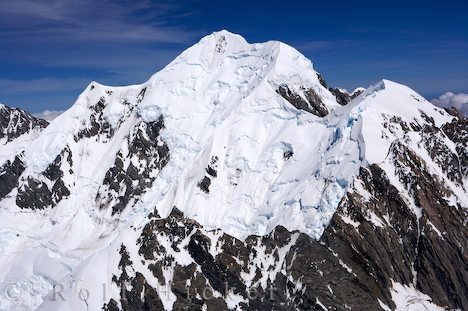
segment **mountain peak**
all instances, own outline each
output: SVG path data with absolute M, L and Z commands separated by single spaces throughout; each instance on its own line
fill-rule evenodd
M 221 38 L 223 38 L 232 43 L 232 42 L 236 42 L 244 44 L 248 44 L 248 43 L 244 37 L 238 34 L 230 32 L 230 31 L 223 29 L 222 30 L 213 32 L 212 34 L 208 35 L 201 39 L 201 42 L 204 38 L 212 36 L 217 40 L 221 40 Z
M 197 45 L 200 45 L 204 47 L 204 49 L 213 49 L 217 53 L 221 53 L 219 54 L 234 52 L 240 50 L 245 49 L 249 43 L 241 36 L 237 34 L 232 33 L 226 30 L 221 30 L 208 35 L 202 38 Z

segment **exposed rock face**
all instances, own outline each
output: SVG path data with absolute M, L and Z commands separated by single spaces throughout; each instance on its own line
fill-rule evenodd
M 218 157 L 214 156 L 213 158 L 212 156 L 210 163 L 206 169 L 206 174 L 202 180 L 198 183 L 198 187 L 206 193 L 209 193 L 209 188 L 212 179 L 217 177 L 217 170 L 216 172 Z
M 466 280 L 468 275 L 466 244 L 468 234 L 465 225 L 467 215 L 466 210 L 451 205 L 447 199 L 451 191 L 435 176 L 430 176 L 422 160 L 410 150 L 396 141 L 391 151 L 389 158 L 395 168 L 394 174 L 399 178 L 408 194 L 406 197 L 390 182 L 385 171 L 376 165 L 361 169 L 357 182 L 360 190 L 348 194 L 340 205 L 340 209 L 322 238 L 354 272 L 366 283 L 371 293 L 393 308 L 395 307 L 391 301 L 391 294 L 383 288 L 392 288 L 392 281 L 414 287 L 430 296 L 437 305 L 453 308 L 467 309 L 467 301 L 465 293 L 468 289 Z
M 23 172 L 25 168 L 22 159 L 22 155 L 17 155 L 19 156 L 15 156 L 13 163 L 9 159 L 0 169 L 0 198 L 5 197 L 12 190 L 18 186 L 18 180 L 20 176 Z
M 7 158 L 5 162 L 0 164 L 0 200 L 6 196 L 19 185 L 19 178 L 25 169 L 24 158 L 24 148 L 30 138 L 47 127 L 48 123 L 47 121 L 32 116 L 29 112 L 0 104 L 0 146 L 8 150 Z M 23 140 L 19 144 L 15 144 L 17 140 Z
M 136 200 L 152 183 L 160 170 L 166 165 L 169 159 L 169 150 L 167 145 L 160 137 L 160 132 L 164 127 L 164 120 L 161 116 L 158 121 L 154 122 L 148 123 L 142 121 L 139 126 L 134 129 L 125 145 L 117 154 L 114 164 L 107 172 L 102 185 L 97 193 L 96 200 L 101 208 L 112 207 L 112 214 L 122 211 L 131 200 Z
M 86 136 L 88 138 L 98 136 L 103 136 L 109 139 L 113 136 L 114 130 L 109 123 L 103 116 L 103 111 L 106 105 L 106 99 L 103 95 L 95 105 L 91 107 L 91 114 L 89 120 L 89 124 L 84 128 L 79 131 L 74 137 L 75 141 L 77 142 Z M 110 95 L 113 93 L 109 93 L 106 95 Z
M 218 231 L 208 232 L 194 221 L 186 218 L 175 208 L 168 218 L 162 219 L 153 214 L 149 223 L 145 226 L 139 239 L 139 254 L 142 258 L 145 266 L 149 269 L 160 284 L 156 289 L 150 288 L 140 272 L 133 269 L 132 276 L 127 274 L 125 267 L 131 265 L 131 261 L 140 259 L 130 259 L 123 246 L 121 250 L 121 275 L 114 276 L 114 280 L 122 289 L 121 297 L 132 297 L 132 305 L 122 304 L 122 310 L 133 310 L 153 299 L 157 292 L 164 293 L 163 286 L 169 286 L 175 295 L 174 310 L 202 310 L 204 306 L 209 310 L 227 310 L 233 308 L 231 300 L 240 301 L 239 306 L 242 310 L 323 310 L 321 305 L 340 308 L 345 304 L 365 309 L 378 309 L 379 305 L 373 296 L 369 294 L 368 290 L 354 274 L 348 272 L 346 266 L 340 264 L 340 260 L 324 244 L 298 232 L 289 232 L 282 227 L 277 227 L 274 232 L 265 237 L 251 236 L 243 242 Z M 104 308 L 109 308 L 116 303 L 109 301 Z M 163 309 L 156 304 L 150 309 L 155 310 Z M 126 291 L 129 284 L 132 290 Z
M 132 267 L 133 262 L 130 260 L 129 255 L 124 245 L 122 245 L 120 251 L 121 258 L 119 264 L 122 274 L 118 277 L 114 275 L 112 280 L 121 288 L 121 299 L 119 304 L 121 304 L 123 310 L 164 310 L 161 300 L 157 293 L 146 281 L 143 275 L 139 272 L 135 272 L 135 276 L 132 277 L 128 275 L 127 270 L 133 270 Z M 108 304 L 103 305 L 103 310 L 120 310 L 116 301 L 111 299 Z M 127 289 L 128 286 L 131 289 Z
M 317 73 L 317 76 L 320 84 L 327 89 L 328 89 L 327 83 L 325 79 L 321 74 Z
M 338 88 L 334 88 L 330 87 L 329 90 L 335 96 L 338 103 L 343 106 L 348 104 L 349 103 L 355 98 L 359 96 L 363 91 L 362 89 L 358 89 L 356 90 L 352 93 L 351 94 L 344 91 L 342 91 Z
M 446 124 L 442 129 L 444 133 L 455 145 L 455 150 L 458 155 L 454 155 L 459 159 L 454 159 L 453 163 L 456 167 L 446 167 L 445 170 L 451 172 L 454 179 L 458 178 L 459 181 L 461 176 L 467 178 L 468 174 L 468 118 L 464 118 L 461 114 L 458 114 L 456 119 L 455 119 L 450 123 Z
M 326 116 L 329 112 L 323 103 L 321 99 L 313 89 L 303 89 L 303 96 L 297 94 L 292 91 L 286 86 L 280 86 L 277 92 L 279 94 L 296 108 L 302 110 L 309 112 L 317 116 L 322 117 Z
M 330 92 L 336 97 L 338 103 L 343 106 L 348 104 L 352 99 L 350 95 L 348 93 L 342 92 L 337 88 L 329 88 Z
M 18 137 L 31 131 L 35 129 L 42 129 L 48 126 L 48 122 L 45 120 L 36 118 L 26 111 L 14 108 L 11 108 L 0 104 L 0 140 L 4 138 L 9 142 Z
M 318 79 L 321 85 L 327 89 L 335 96 L 336 100 L 337 103 L 343 106 L 347 105 L 349 103 L 355 98 L 362 94 L 364 90 L 363 88 L 357 88 L 354 92 L 350 93 L 344 90 L 341 90 L 340 88 L 328 86 L 328 85 L 325 79 L 321 74 L 317 74 Z
M 351 99 L 355 99 L 356 98 L 364 92 L 366 90 L 363 88 L 360 88 L 356 89 L 351 95 L 350 93 Z
M 43 175 L 36 178 L 30 176 L 21 178 L 19 183 L 18 192 L 16 199 L 16 203 L 19 207 L 27 209 L 43 209 L 57 205 L 64 197 L 68 197 L 70 193 L 69 189 L 63 180 L 64 172 L 65 168 L 68 167 L 67 173 L 71 174 L 74 172 L 71 168 L 73 165 L 71 152 L 69 148 L 65 148 L 47 168 L 42 174 Z M 65 162 L 62 167 L 62 162 Z

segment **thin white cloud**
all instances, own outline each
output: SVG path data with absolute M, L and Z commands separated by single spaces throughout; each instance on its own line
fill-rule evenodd
M 52 121 L 63 113 L 65 111 L 55 111 L 45 110 L 45 111 L 38 113 L 34 113 L 33 115 L 38 118 L 46 120 L 50 122 Z
M 43 77 L 29 81 L 19 81 L 8 76 L 6 72 L 0 73 L 0 94 L 4 96 L 20 93 L 45 93 L 55 91 L 72 91 L 77 94 L 93 79 L 105 84 L 120 85 L 142 83 L 174 58 L 186 47 L 194 43 L 205 32 L 192 28 L 185 27 L 182 21 L 189 15 L 197 14 L 191 7 L 192 0 L 181 2 L 162 0 L 149 1 L 75 0 L 28 0 L 0 1 L 0 58 L 8 59 L 12 65 L 25 66 L 40 66 L 54 69 L 46 75 L 53 75 L 58 69 L 65 78 Z M 70 73 L 78 68 L 80 72 L 72 75 L 80 75 L 85 81 L 73 81 Z M 33 72 L 36 78 L 39 72 Z M 22 76 L 21 80 L 30 80 Z
M 464 116 L 468 117 L 468 94 L 463 93 L 455 94 L 452 92 L 446 92 L 438 98 L 434 99 L 431 100 L 432 103 L 437 106 L 444 108 L 454 107 L 460 111 Z
M 181 4 L 177 2 L 157 1 L 129 1 L 83 0 L 79 1 L 73 0 L 17 0 L 15 1 L 0 1 L 0 18 L 2 25 L 0 32 L 0 38 L 11 40 L 25 40 L 55 42 L 119 42 L 123 41 L 146 43 L 184 43 L 199 35 L 192 31 L 179 26 L 170 26 L 167 21 L 191 13 Z

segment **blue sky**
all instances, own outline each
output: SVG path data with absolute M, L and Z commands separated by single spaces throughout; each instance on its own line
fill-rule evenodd
M 204 35 L 223 29 L 243 35 L 249 42 L 280 40 L 295 47 L 312 60 L 316 69 L 323 74 L 330 85 L 353 89 L 358 86 L 367 86 L 383 78 L 407 84 L 427 98 L 434 98 L 447 91 L 468 93 L 468 1 L 376 1 L 243 1 L 139 1 L 121 0 L 117 1 L 87 0 L 0 0 L 0 102 L 32 111 L 67 109 L 91 80 L 111 85 L 141 84 L 185 49 L 195 43 Z

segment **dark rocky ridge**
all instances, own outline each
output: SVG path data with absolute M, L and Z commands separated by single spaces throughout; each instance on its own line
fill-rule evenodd
M 451 123 L 445 124 L 442 128 L 443 133 L 455 144 L 458 158 L 458 167 L 455 168 L 455 170 L 458 168 L 461 176 L 465 177 L 468 176 L 468 118 L 465 118 L 459 113 L 455 115 L 456 117 Z
M 197 222 L 183 217 L 182 213 L 175 209 L 168 218 L 162 219 L 155 214 L 150 215 L 151 220 L 144 228 L 139 240 L 139 255 L 144 259 L 144 263 L 162 285 L 170 284 L 177 298 L 174 306 L 174 310 L 202 310 L 203 304 L 210 310 L 228 310 L 225 298 L 229 292 L 236 294 L 246 300 L 241 304 L 242 310 L 322 310 L 317 300 L 328 306 L 336 306 L 339 310 L 346 304 L 364 309 L 378 309 L 378 303 L 358 279 L 341 265 L 338 258 L 320 242 L 298 232 L 289 232 L 282 227 L 277 227 L 274 232 L 266 236 L 250 236 L 243 242 L 220 232 L 213 234 L 204 230 Z M 141 275 L 135 270 L 135 276 L 128 280 L 133 286 L 132 292 L 121 291 L 131 297 L 142 297 L 134 306 L 142 305 L 153 296 L 153 291 L 140 291 L 148 282 L 144 279 L 138 279 Z M 176 258 L 169 254 L 182 251 L 190 255 L 192 263 L 187 266 L 178 265 Z M 264 273 L 272 274 L 264 288 L 258 285 Z M 120 280 L 129 278 L 123 268 L 122 275 L 114 277 L 114 281 L 121 286 Z M 165 280 L 162 270 L 170 269 L 173 274 L 173 280 Z M 244 273 L 253 273 L 252 285 L 247 286 Z M 171 241 L 169 245 L 160 242 L 166 237 Z M 127 255 L 122 255 L 121 262 L 130 260 Z M 139 310 L 129 305 L 122 310 Z M 210 251 L 214 246 L 219 251 L 216 255 Z M 212 293 L 219 293 L 222 297 L 214 298 Z M 154 305 L 150 310 L 163 310 Z M 333 287 L 333 293 L 328 289 L 327 284 Z M 297 288 L 298 279 L 303 285 Z M 264 260 L 267 255 L 272 261 Z M 139 285 L 133 285 L 136 279 Z M 280 271 L 275 274 L 274 269 Z M 112 305 L 112 300 L 107 305 Z
M 342 92 L 337 88 L 329 88 L 329 91 L 335 96 L 338 103 L 343 106 L 348 104 L 352 99 L 350 95 L 347 93 Z
M 281 96 L 298 109 L 306 111 L 320 117 L 326 116 L 329 112 L 323 103 L 319 95 L 312 89 L 303 89 L 304 98 L 290 90 L 288 86 L 280 86 L 277 91 Z
M 388 288 L 392 286 L 392 281 L 407 285 L 415 285 L 418 290 L 430 296 L 436 304 L 452 308 L 466 308 L 466 298 L 467 284 L 464 280 L 468 275 L 466 251 L 461 247 L 468 237 L 463 225 L 466 214 L 462 210 L 451 207 L 440 197 L 445 190 L 442 185 L 435 186 L 429 182 L 413 178 L 407 185 L 413 189 L 419 189 L 414 194 L 415 199 L 425 197 L 424 202 L 417 202 L 417 206 L 422 209 L 422 217 L 418 219 L 409 203 L 404 200 L 388 180 L 384 171 L 375 164 L 367 169 L 361 169 L 359 179 L 363 184 L 365 190 L 372 194 L 372 199 L 368 201 L 358 192 L 348 194 L 322 237 L 323 241 L 330 246 L 366 285 L 370 292 L 388 305 L 394 308 Z M 369 220 L 372 213 L 384 221 L 382 228 Z M 341 216 L 350 218 L 359 224 L 358 229 L 342 220 Z M 414 174 L 425 174 L 416 165 L 411 167 Z M 441 238 L 433 228 L 433 225 L 445 234 Z M 412 161 L 408 159 L 399 159 L 403 161 Z M 398 152 L 396 146 L 393 152 Z
M 343 106 L 348 104 L 349 103 L 354 99 L 360 95 L 363 91 L 359 90 L 356 91 L 351 94 L 344 92 L 337 88 L 333 88 L 331 87 L 327 89 L 335 96 L 338 103 Z
M 45 128 L 48 124 L 47 120 L 40 119 L 32 116 L 29 112 L 19 109 L 0 105 L 0 139 L 6 138 L 8 143 L 9 142 L 16 138 L 33 130 L 40 130 Z

